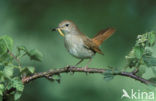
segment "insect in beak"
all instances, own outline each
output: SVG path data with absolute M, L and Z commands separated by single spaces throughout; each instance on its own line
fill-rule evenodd
M 58 28 L 53 28 L 52 31 L 58 31 L 62 37 L 63 35 L 64 37 L 63 31 L 62 33 L 61 28 L 57 27 Z

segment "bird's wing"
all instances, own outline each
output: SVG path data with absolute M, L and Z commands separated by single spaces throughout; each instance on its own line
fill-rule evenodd
M 99 48 L 99 46 L 98 46 L 89 38 L 85 36 L 83 36 L 84 47 L 88 49 L 94 50 L 93 51 L 103 55 L 103 53 Z
M 100 46 L 104 40 L 105 40 L 111 36 L 115 31 L 115 29 L 113 28 L 108 28 L 104 30 L 102 30 L 95 35 L 93 39 L 92 37 L 92 41 L 98 46 Z

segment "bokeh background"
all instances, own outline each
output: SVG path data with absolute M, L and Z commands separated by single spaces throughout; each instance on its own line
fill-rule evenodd
M 156 0 L 0 0 L 0 35 L 7 35 L 11 36 L 14 40 L 14 48 L 20 45 L 23 45 L 29 48 L 36 48 L 40 50 L 44 55 L 42 63 L 30 61 L 26 58 L 22 61 L 23 65 L 33 65 L 36 67 L 36 71 L 40 72 L 49 70 L 50 69 L 59 68 L 63 67 L 67 65 L 71 65 L 75 64 L 78 60 L 73 57 L 68 53 L 64 47 L 63 38 L 56 32 L 51 32 L 50 29 L 58 26 L 59 22 L 66 19 L 74 21 L 82 32 L 83 32 L 90 37 L 92 37 L 100 30 L 109 27 L 113 27 L 117 30 L 116 33 L 102 44 L 101 48 L 105 55 L 103 56 L 98 54 L 94 57 L 92 62 L 89 67 L 97 67 L 105 68 L 108 66 L 112 66 L 112 67 L 121 69 L 126 65 L 125 57 L 131 49 L 135 42 L 137 35 L 153 30 L 156 30 Z M 128 99 L 121 99 L 122 89 L 126 89 L 128 91 L 132 90 L 131 89 L 150 92 L 156 90 L 137 81 L 125 77 L 121 77 L 117 76 L 112 80 L 108 82 L 103 79 L 103 75 L 96 74 L 88 75 L 81 73 L 75 73 L 73 76 L 71 72 L 67 74 L 61 74 L 61 83 L 53 82 L 43 79 L 39 79 L 32 82 L 26 85 L 24 92 L 20 101 L 87 101 L 132 101 Z M 145 74 L 146 79 L 151 76 L 151 72 Z M 87 61 L 86 61 L 79 66 L 84 66 Z M 142 101 L 149 101 L 147 100 L 139 100 Z

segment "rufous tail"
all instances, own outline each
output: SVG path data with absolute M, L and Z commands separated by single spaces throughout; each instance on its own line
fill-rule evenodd
M 101 31 L 94 36 L 94 38 L 92 38 L 92 41 L 98 46 L 100 46 L 103 42 L 105 40 L 111 36 L 115 31 L 115 29 L 113 28 L 108 28 L 106 29 Z

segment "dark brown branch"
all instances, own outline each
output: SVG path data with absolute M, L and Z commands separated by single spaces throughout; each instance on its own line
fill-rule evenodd
M 33 80 L 36 79 L 40 78 L 45 77 L 45 78 L 50 77 L 54 75 L 58 75 L 62 73 L 75 72 L 91 73 L 95 73 L 100 74 L 104 73 L 106 70 L 107 69 L 99 68 L 91 68 L 83 69 L 85 68 L 72 67 L 68 66 L 68 67 L 61 68 L 53 70 L 47 71 L 49 72 L 44 72 L 33 74 L 33 75 L 22 78 L 22 81 L 24 84 L 28 83 Z M 151 82 L 143 78 L 136 75 L 135 75 L 137 71 L 133 72 L 122 72 L 112 74 L 114 75 L 118 75 L 128 77 L 136 80 L 141 82 L 145 84 L 150 84 Z

